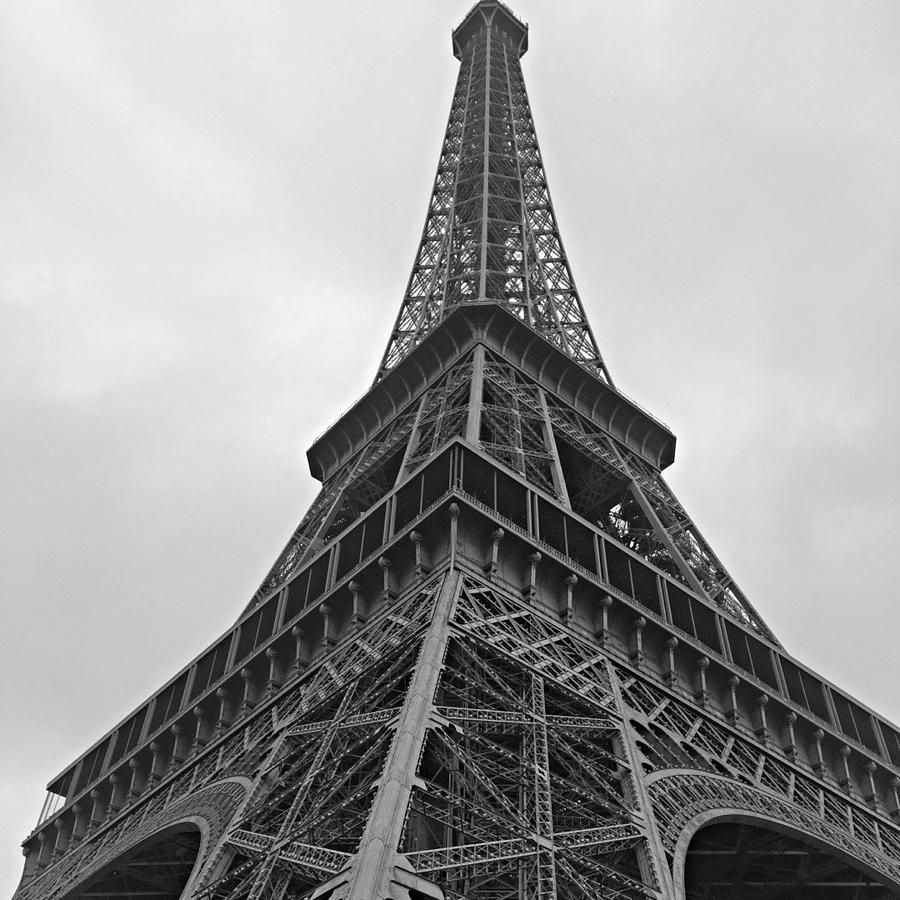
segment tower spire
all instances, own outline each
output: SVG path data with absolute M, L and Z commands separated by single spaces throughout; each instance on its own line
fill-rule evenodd
M 528 29 L 504 4 L 491 0 L 477 3 L 452 34 L 453 52 L 461 64 L 423 232 L 403 301 L 376 378 L 380 380 L 457 306 L 469 303 L 498 303 L 606 382 L 612 384 L 581 303 L 558 229 L 520 65 L 528 44 Z

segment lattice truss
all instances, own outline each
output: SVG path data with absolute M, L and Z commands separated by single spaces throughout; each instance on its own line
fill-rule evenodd
M 558 623 L 471 578 L 462 584 L 453 616 L 442 639 L 445 653 L 422 744 L 408 758 L 415 780 L 398 848 L 406 867 L 442 888 L 447 898 L 494 900 L 501 898 L 636 898 L 656 895 L 657 879 L 647 849 L 644 825 L 604 657 Z M 441 578 L 389 614 L 394 648 L 383 653 L 384 625 L 364 632 L 382 645 L 366 666 L 335 658 L 330 670 L 345 677 L 300 693 L 306 700 L 280 719 L 256 773 L 256 789 L 226 839 L 232 858 L 228 872 L 193 896 L 226 899 L 307 897 L 318 883 L 354 864 L 385 763 L 420 655 L 422 629 L 417 625 L 433 607 Z
M 454 305 L 479 300 L 497 300 L 577 361 L 611 384 L 579 298 L 558 231 L 520 65 L 519 53 L 497 29 L 485 29 L 464 51 L 422 237 L 402 305 L 376 380 L 380 379 L 432 331 Z
M 478 444 L 490 455 L 564 503 L 664 571 L 702 593 L 751 628 L 776 643 L 776 639 L 734 581 L 658 471 L 497 354 L 486 351 L 481 369 L 482 383 L 480 398 L 472 398 L 473 354 L 464 357 L 386 427 L 359 454 L 330 477 L 255 596 L 260 599 L 278 589 L 305 560 L 387 494 L 401 476 L 420 464 L 452 437 L 465 435 L 472 399 L 479 405 Z
M 638 853 L 645 840 L 620 739 L 621 722 L 614 713 L 606 667 L 556 625 L 485 587 L 469 581 L 463 590 L 436 700 L 436 712 L 443 726 L 429 731 L 418 774 L 423 783 L 413 793 L 401 848 L 418 872 L 440 885 L 448 898 L 646 896 Z
M 549 441 L 543 391 L 538 385 L 520 377 L 515 368 L 496 356 L 488 353 L 485 358 L 479 439 L 480 446 L 491 455 L 549 493 L 561 497 L 559 488 L 553 477 L 554 457 L 552 445 Z
M 546 491 L 561 496 L 552 476 L 555 453 L 568 492 L 564 500 L 576 511 L 658 567 L 709 597 L 732 615 L 774 642 L 775 638 L 734 581 L 657 470 L 501 358 L 489 353 L 485 360 L 485 385 L 481 440 L 484 449 Z
M 228 873 L 211 881 L 206 877 L 196 897 L 283 897 L 272 885 L 290 875 L 293 897 L 343 866 L 359 838 L 359 823 L 365 819 L 391 733 L 385 726 L 402 700 L 421 637 L 433 613 L 438 583 L 432 583 L 399 599 L 346 640 L 307 668 L 271 706 L 242 716 L 220 742 L 172 774 L 114 825 L 86 838 L 47 871 L 19 890 L 16 900 L 51 900 L 66 893 L 82 878 L 121 856 L 122 841 L 149 835 L 182 812 L 189 815 L 206 810 L 202 797 L 214 795 L 213 807 L 244 791 L 236 784 L 221 781 L 238 775 L 255 783 L 227 836 L 224 852 L 236 855 Z M 214 870 L 223 854 L 214 854 L 206 875 Z M 234 807 L 226 805 L 220 814 L 230 819 Z M 303 837 L 314 838 L 316 843 L 297 842 Z
M 305 892 L 345 866 L 357 849 L 392 735 L 390 724 L 402 703 L 418 645 L 407 643 L 392 656 L 379 662 L 320 705 L 296 715 L 283 730 L 283 736 L 257 775 L 260 788 L 227 839 L 236 856 L 231 871 L 199 896 L 216 897 L 269 897 L 274 882 L 290 883 L 291 895 Z
M 394 486 L 399 476 L 425 459 L 452 437 L 465 433 L 472 368 L 471 355 L 456 364 L 419 398 L 410 404 L 352 459 L 330 476 L 257 591 L 254 600 L 261 600 L 282 586 L 301 565 L 353 521 L 382 499 Z
M 900 878 L 900 827 L 810 771 L 800 772 L 763 741 L 741 736 L 692 705 L 625 670 L 616 668 L 614 674 L 621 686 L 624 708 L 630 711 L 630 724 L 645 773 L 663 773 L 670 769 L 674 774 L 653 781 L 648 789 L 666 852 L 673 856 L 677 840 L 694 816 L 709 811 L 730 807 L 772 818 L 840 849 L 896 881 Z M 790 882 L 796 889 L 797 877 Z M 784 840 L 775 835 L 776 844 Z

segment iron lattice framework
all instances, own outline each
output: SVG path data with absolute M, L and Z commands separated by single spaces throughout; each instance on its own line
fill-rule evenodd
M 377 377 L 382 378 L 432 331 L 455 305 L 486 300 L 497 301 L 600 378 L 612 383 L 586 318 L 559 234 L 519 61 L 527 46 L 527 30 L 497 4 L 478 15 L 497 18 L 494 27 L 481 31 L 479 22 L 464 24 L 454 35 L 454 50 L 461 64 L 424 229 L 403 302 Z
M 45 812 L 24 845 L 27 866 L 15 900 L 125 896 L 219 900 L 441 900 L 551 900 L 739 897 L 869 900 L 900 896 L 900 731 L 787 655 L 730 576 L 660 475 L 675 454 L 672 434 L 615 388 L 595 347 L 559 239 L 520 69 L 528 31 L 501 3 L 482 0 L 453 34 L 460 72 L 423 237 L 397 324 L 374 386 L 309 450 L 310 467 L 324 487 L 255 596 L 233 627 L 52 782 Z

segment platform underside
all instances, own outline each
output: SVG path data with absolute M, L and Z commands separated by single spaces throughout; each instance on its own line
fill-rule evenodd
M 722 823 L 701 830 L 693 840 L 687 854 L 685 878 L 685 893 L 687 900 L 886 900 L 897 897 L 896 891 L 878 882 L 874 877 L 839 855 L 779 831 L 742 823 Z

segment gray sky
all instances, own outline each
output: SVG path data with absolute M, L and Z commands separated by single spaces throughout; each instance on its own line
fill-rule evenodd
M 303 459 L 306 446 L 371 382 L 398 308 L 421 228 L 456 73 L 448 33 L 467 10 L 467 2 L 154 2 L 6 0 L 0 12 L 0 591 L 3 607 L 0 701 L 0 894 L 10 893 L 22 870 L 18 844 L 36 821 L 46 782 L 230 625 L 255 589 L 315 493 Z M 898 309 L 900 278 L 900 3 L 870 0 L 519 0 L 512 8 L 532 26 L 525 73 L 562 233 L 589 318 L 618 385 L 672 426 L 680 441 L 669 483 L 787 650 L 892 719 L 900 720 L 897 565 L 900 531 Z

